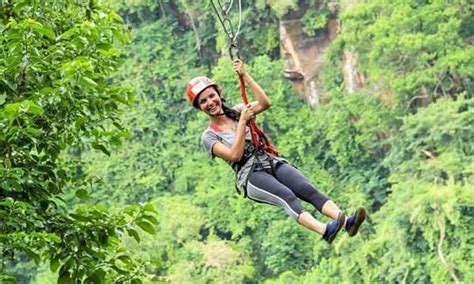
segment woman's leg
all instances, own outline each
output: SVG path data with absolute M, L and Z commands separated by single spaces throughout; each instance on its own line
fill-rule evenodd
M 280 182 L 292 190 L 295 194 L 297 196 L 303 200 L 310 203 L 324 215 L 336 220 L 342 211 L 335 203 L 317 190 L 300 171 L 288 164 L 284 163 L 279 163 L 275 169 L 275 175 Z M 351 237 L 356 235 L 361 224 L 365 221 L 367 213 L 364 207 L 358 207 L 352 216 L 346 217 L 344 214 L 343 226 Z
M 323 235 L 326 230 L 327 225 L 317 220 L 308 212 L 302 212 L 299 216 L 297 220 L 298 223 L 311 230 L 321 235 Z
M 317 190 L 301 172 L 292 166 L 286 163 L 278 163 L 275 169 L 275 175 L 280 182 L 285 185 L 293 191 L 297 197 L 312 204 L 318 211 L 334 220 L 337 218 L 338 214 L 342 212 L 342 211 L 333 201 Z
M 259 202 L 263 202 L 282 207 L 292 218 L 305 227 L 321 235 L 323 239 L 332 244 L 332 242 L 342 227 L 344 220 L 343 214 L 340 214 L 336 220 L 327 224 L 322 223 L 314 218 L 310 213 L 304 212 L 299 200 L 293 191 L 278 181 L 274 176 L 262 171 L 257 171 L 250 174 L 247 186 L 247 195 L 249 198 Z
M 327 200 L 322 207 L 321 213 L 324 214 L 324 215 L 333 219 L 336 219 L 339 213 L 343 212 L 342 211 L 332 200 Z
M 254 201 L 268 203 L 283 208 L 292 218 L 305 227 L 321 235 L 326 231 L 326 224 L 322 223 L 317 220 L 308 212 L 304 212 L 300 202 L 292 190 L 282 184 L 273 176 L 264 171 L 255 171 L 249 175 L 249 179 L 247 185 L 247 196 Z

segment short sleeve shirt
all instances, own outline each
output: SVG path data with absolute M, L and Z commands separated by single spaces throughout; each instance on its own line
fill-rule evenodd
M 241 193 L 244 192 L 250 172 L 255 169 L 256 165 L 258 169 L 271 168 L 272 166 L 272 160 L 284 161 L 284 160 L 266 153 L 262 153 L 259 155 L 253 155 L 242 165 L 238 166 L 240 162 L 226 161 L 234 170 L 236 173 L 236 186 Z M 220 142 L 229 147 L 232 145 L 235 139 L 235 133 L 232 131 L 223 131 L 210 125 L 203 133 L 201 139 L 205 149 L 211 158 L 215 157 L 212 151 L 213 146 L 217 143 Z M 247 151 L 252 147 L 250 127 L 246 126 L 246 140 L 245 147 Z M 240 113 L 244 108 L 244 104 L 239 104 L 232 107 L 235 110 Z
M 235 133 L 232 131 L 223 131 L 215 127 L 210 124 L 208 128 L 203 132 L 201 139 L 203 144 L 206 151 L 212 159 L 216 158 L 212 151 L 213 146 L 217 143 L 220 142 L 229 147 L 232 145 L 235 139 Z M 240 113 L 244 109 L 244 104 L 239 104 L 232 107 L 231 109 L 235 110 Z M 251 140 L 250 128 L 246 125 L 246 129 L 245 140 Z M 238 163 L 239 162 L 226 161 L 234 170 Z

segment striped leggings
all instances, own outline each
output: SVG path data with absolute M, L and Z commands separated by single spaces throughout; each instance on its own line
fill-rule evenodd
M 289 164 L 277 161 L 273 174 L 264 170 L 254 171 L 249 176 L 247 186 L 247 197 L 252 200 L 270 204 L 281 207 L 296 221 L 303 210 L 300 199 L 312 204 L 315 208 L 321 212 L 323 206 L 329 199 L 315 188 L 301 172 Z

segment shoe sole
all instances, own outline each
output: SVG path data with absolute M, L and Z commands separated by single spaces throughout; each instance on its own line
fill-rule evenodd
M 337 218 L 338 224 L 339 225 L 333 234 L 331 234 L 328 238 L 327 243 L 330 244 L 331 244 L 339 232 L 342 228 L 343 227 L 345 218 L 343 212 L 339 213 Z
M 356 211 L 356 217 L 354 223 L 354 224 L 348 232 L 348 235 L 351 237 L 356 235 L 361 224 L 365 221 L 367 213 L 366 212 L 365 208 L 362 207 L 358 207 Z

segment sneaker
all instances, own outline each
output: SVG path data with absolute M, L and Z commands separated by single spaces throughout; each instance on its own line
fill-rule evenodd
M 327 243 L 331 244 L 335 238 L 336 236 L 343 226 L 345 218 L 344 213 L 340 212 L 337 217 L 337 219 L 327 224 L 327 226 L 322 238 L 327 241 Z
M 350 237 L 352 237 L 356 235 L 361 224 L 365 221 L 366 217 L 366 211 L 364 207 L 360 207 L 358 208 L 357 208 L 353 215 L 352 215 L 348 218 L 347 219 L 345 229 Z

